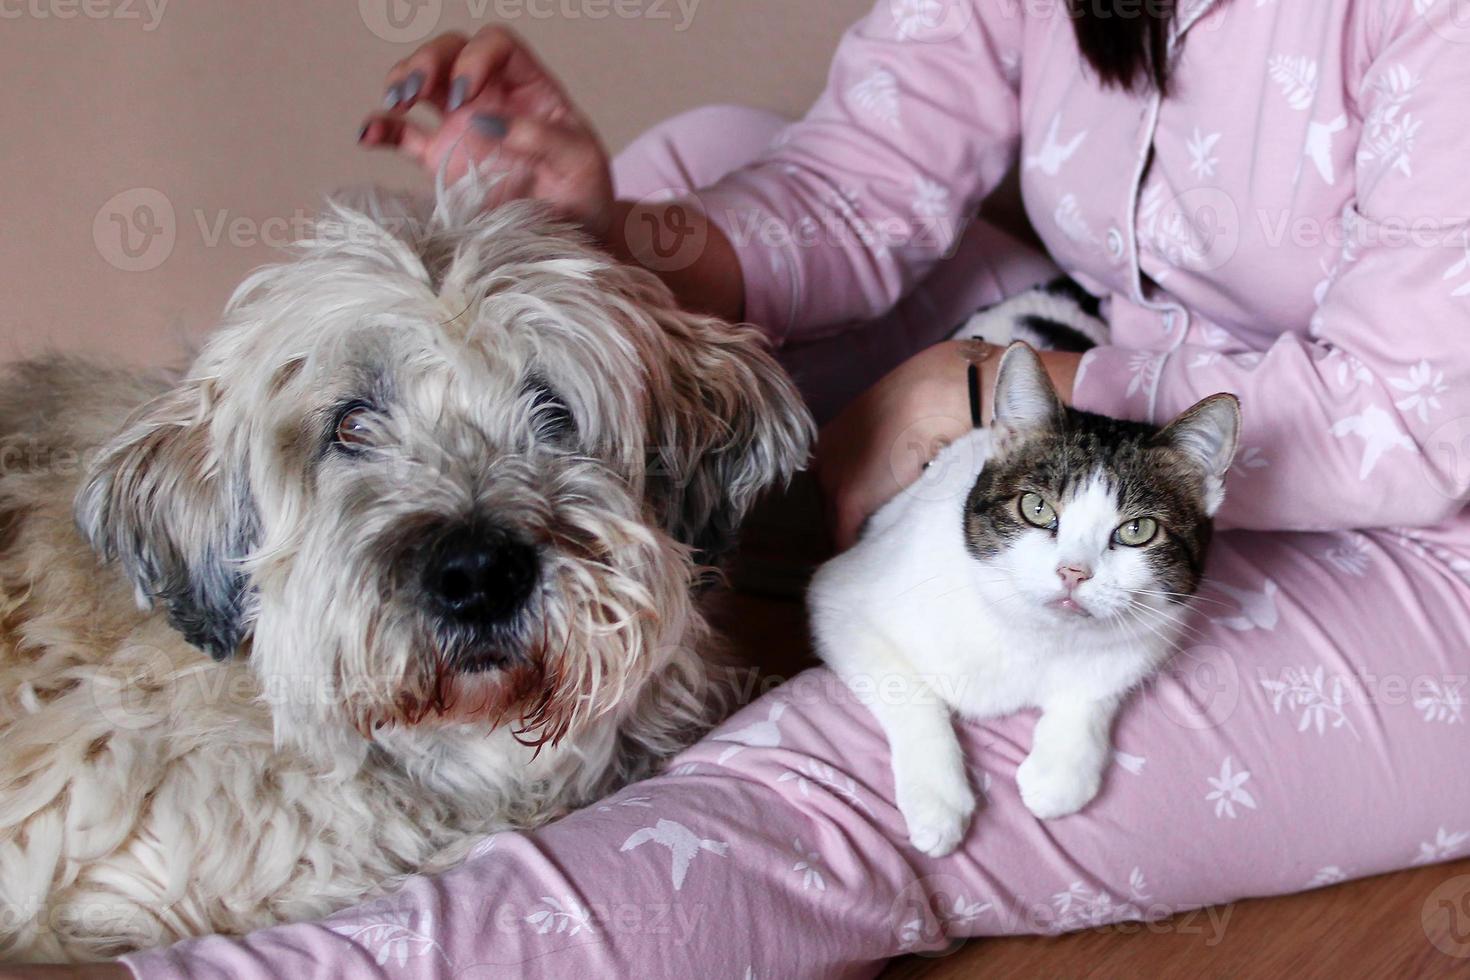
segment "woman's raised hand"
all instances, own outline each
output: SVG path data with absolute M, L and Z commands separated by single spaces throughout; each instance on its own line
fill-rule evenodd
M 472 164 L 501 179 L 488 188 L 487 207 L 508 199 L 528 197 L 544 201 L 600 238 L 607 232 L 612 213 L 613 196 L 608 156 L 599 138 L 556 79 L 515 33 L 498 26 L 484 28 L 468 39 L 457 33 L 443 34 L 427 42 L 389 71 L 382 108 L 369 116 L 359 135 L 363 146 L 398 148 L 434 175 L 447 161 L 446 176 L 451 182 L 464 174 Z M 408 117 L 408 110 L 422 103 L 439 113 L 440 125 L 434 130 Z

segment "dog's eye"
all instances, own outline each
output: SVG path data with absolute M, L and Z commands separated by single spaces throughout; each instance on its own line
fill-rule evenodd
M 339 412 L 334 430 L 334 443 L 343 448 L 356 451 L 368 446 L 372 441 L 375 413 L 371 406 L 361 402 L 355 402 L 346 406 Z
M 575 421 L 570 410 L 564 401 L 556 392 L 543 382 L 538 381 L 532 384 L 532 401 L 530 413 L 532 424 L 539 435 L 546 438 L 559 439 L 571 435 L 576 429 Z

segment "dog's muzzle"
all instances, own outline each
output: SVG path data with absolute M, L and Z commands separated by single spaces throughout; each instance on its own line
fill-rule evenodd
M 511 624 L 529 601 L 539 580 L 540 562 L 536 549 L 502 528 L 466 526 L 453 527 L 440 534 L 424 558 L 421 574 L 422 591 L 432 612 L 454 631 L 490 638 L 500 628 Z M 469 655 L 466 667 L 484 669 L 498 666 L 501 658 L 494 649 L 464 651 Z

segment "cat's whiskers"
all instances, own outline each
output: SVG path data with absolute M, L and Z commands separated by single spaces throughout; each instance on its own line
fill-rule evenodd
M 1178 598 L 1185 601 L 1181 605 L 1186 604 L 1190 601 L 1195 601 L 1211 603 L 1224 607 L 1230 607 L 1229 603 L 1213 597 L 1202 596 L 1197 593 L 1186 593 L 1158 590 L 1133 589 L 1128 591 L 1133 594 L 1154 596 L 1166 598 Z
M 1170 624 L 1176 628 L 1199 636 L 1201 632 L 1185 620 L 1183 614 L 1177 615 L 1168 610 L 1163 610 L 1145 603 L 1130 599 L 1130 604 L 1136 607 L 1140 613 L 1145 612 L 1155 617 L 1157 621 L 1162 621 Z
M 1170 636 L 1164 632 L 1162 628 L 1142 616 L 1139 608 L 1133 608 L 1128 611 L 1132 615 L 1133 625 L 1140 626 L 1156 636 L 1170 653 L 1174 652 L 1178 647 L 1181 639 L 1177 636 Z
M 1131 599 L 1127 599 L 1129 612 L 1133 621 L 1154 633 L 1160 640 L 1165 641 L 1172 650 L 1176 648 L 1186 634 L 1195 634 L 1194 638 L 1198 638 L 1198 631 L 1184 622 L 1144 603 Z M 1175 631 L 1173 638 L 1164 632 L 1166 627 Z
M 1152 611 L 1177 624 L 1182 628 L 1187 629 L 1198 637 L 1203 635 L 1196 627 L 1188 625 L 1183 617 L 1188 615 L 1190 608 L 1188 603 L 1177 603 L 1165 609 L 1161 609 L 1142 603 Z M 1130 596 L 1176 596 L 1187 594 L 1163 592 L 1155 590 L 1135 589 L 1123 590 Z M 1130 599 L 1130 603 L 1138 601 Z

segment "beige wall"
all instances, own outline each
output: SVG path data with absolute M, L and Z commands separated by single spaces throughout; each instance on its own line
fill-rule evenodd
M 869 0 L 681 0 L 602 0 L 0 0 L 0 230 L 0 360 L 50 347 L 146 362 L 177 357 L 183 343 L 207 330 L 232 287 L 249 269 L 272 258 L 263 240 L 278 240 L 327 190 L 364 181 L 404 186 L 417 176 L 395 159 L 358 150 L 354 142 L 361 116 L 378 102 L 382 72 L 414 45 L 395 41 L 385 8 L 396 5 L 408 34 L 449 28 L 472 30 L 500 14 L 539 49 L 616 148 L 658 118 L 714 100 L 743 102 L 798 114 L 819 90 L 835 40 L 870 4 Z M 135 256 L 121 248 L 126 225 Z

